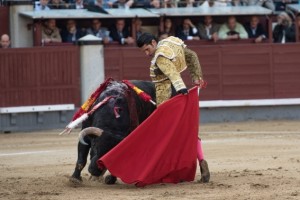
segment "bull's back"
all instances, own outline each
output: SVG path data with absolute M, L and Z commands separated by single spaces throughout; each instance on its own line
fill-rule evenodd
M 142 122 L 155 110 L 156 106 L 155 107 L 152 103 L 143 101 L 141 98 L 136 95 L 136 103 L 139 120 L 140 124 Z M 155 103 L 156 99 L 155 86 L 153 82 L 149 81 L 131 80 L 129 81 L 134 84 L 137 87 L 147 93 L 147 94 L 151 96 L 152 99 Z

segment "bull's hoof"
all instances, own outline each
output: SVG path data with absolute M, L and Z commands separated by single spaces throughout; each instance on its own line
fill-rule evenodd
M 206 160 L 202 160 L 200 163 L 200 166 L 201 178 L 199 182 L 204 183 L 208 183 L 210 179 L 210 174 L 207 161 Z
M 100 179 L 100 177 L 99 176 L 95 176 L 91 175 L 89 178 L 89 181 L 99 181 Z
M 105 178 L 104 183 L 105 181 L 105 184 L 111 185 L 116 183 L 117 178 L 116 177 L 111 175 L 107 175 Z
M 71 176 L 69 179 L 69 181 L 73 184 L 77 185 L 82 184 L 83 180 L 82 182 L 82 177 L 81 176 L 77 178 L 78 177 Z

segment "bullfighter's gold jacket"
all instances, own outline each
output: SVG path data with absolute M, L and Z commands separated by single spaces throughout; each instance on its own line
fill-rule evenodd
M 150 76 L 155 84 L 156 88 L 156 96 L 158 105 L 167 100 L 171 97 L 172 90 L 171 86 L 172 84 L 176 91 L 177 92 L 182 89 L 187 88 L 181 77 L 180 73 L 184 71 L 187 67 L 189 70 L 193 81 L 202 79 L 202 73 L 200 64 L 197 56 L 195 52 L 187 48 L 183 41 L 176 37 L 171 36 L 161 41 L 157 44 L 155 53 L 153 58 L 151 61 L 150 72 Z

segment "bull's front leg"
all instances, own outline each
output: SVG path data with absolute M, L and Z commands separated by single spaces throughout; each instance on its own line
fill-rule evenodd
M 92 176 L 91 175 L 91 180 L 98 180 L 100 175 L 101 177 L 106 171 L 106 169 L 99 169 L 99 168 L 97 164 L 97 160 L 102 156 L 96 155 L 91 159 L 91 161 L 88 171 L 90 172 Z M 104 180 L 105 183 L 110 185 L 115 183 L 117 179 L 115 176 L 111 175 L 107 175 Z
M 113 134 L 109 133 L 111 134 L 105 134 L 100 137 L 102 138 L 98 138 L 94 140 L 93 139 L 91 154 L 91 162 L 88 170 L 92 176 L 94 176 L 93 180 L 94 179 L 98 179 L 96 177 L 102 176 L 105 173 L 106 169 L 99 169 L 97 162 L 98 160 L 110 150 L 116 146 L 120 141 L 121 140 L 117 140 L 114 138 L 110 136 Z M 113 184 L 115 183 L 117 179 L 115 176 L 109 175 L 105 177 L 104 182 L 107 184 Z
M 87 158 L 91 147 L 91 142 L 89 137 L 84 137 L 85 140 L 88 145 L 84 145 L 79 142 L 78 145 L 78 151 L 77 160 L 76 164 L 75 169 L 70 179 L 71 182 L 78 182 L 76 183 L 82 182 L 81 172 L 85 166 L 87 162 Z

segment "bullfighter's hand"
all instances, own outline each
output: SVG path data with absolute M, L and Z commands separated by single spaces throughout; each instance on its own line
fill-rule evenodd
M 204 88 L 206 88 L 207 82 L 202 79 L 198 80 L 195 80 L 194 83 L 196 85 L 201 89 Z
M 187 95 L 188 93 L 188 92 L 187 88 L 185 88 L 178 91 L 179 94 Z

